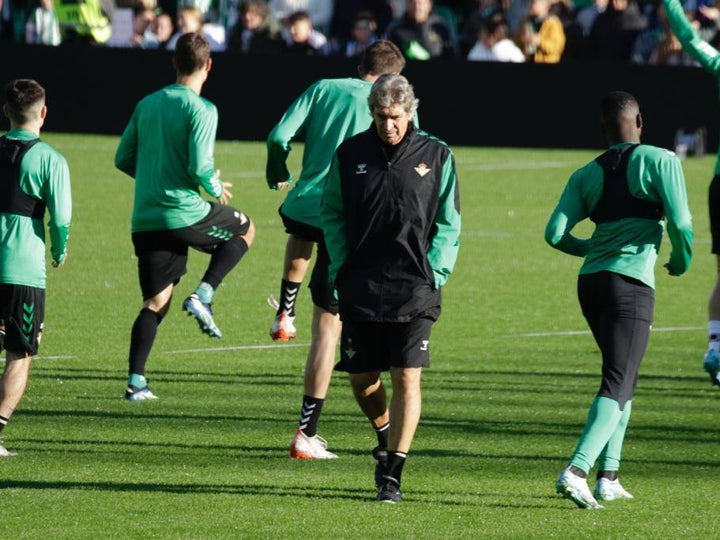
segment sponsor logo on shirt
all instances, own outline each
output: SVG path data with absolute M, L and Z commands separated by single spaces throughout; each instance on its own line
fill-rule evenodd
M 359 163 L 358 165 L 357 163 L 356 175 L 360 175 L 367 174 L 367 164 L 365 163 Z

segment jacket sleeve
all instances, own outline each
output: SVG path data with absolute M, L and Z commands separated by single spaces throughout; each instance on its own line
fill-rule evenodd
M 685 52 L 699 63 L 706 70 L 713 73 L 720 73 L 720 52 L 705 41 L 700 38 L 685 15 L 683 7 L 679 0 L 662 0 L 667 14 L 668 21 L 673 32 L 680 42 Z
M 442 175 L 438 209 L 435 220 L 436 232 L 431 242 L 427 257 L 433 271 L 435 286 L 438 289 L 444 285 L 452 272 L 457 259 L 459 247 L 459 237 L 461 229 L 461 221 L 459 191 L 454 159 L 450 152 L 444 165 Z
M 337 153 L 334 154 L 328 175 L 325 181 L 325 187 L 323 191 L 321 207 L 321 215 L 323 226 L 323 234 L 330 261 L 328 276 L 330 282 L 334 283 L 340 269 L 346 261 L 349 250 L 347 243 L 347 232 L 340 174 Z
M 589 239 L 581 239 L 570 234 L 575 225 L 589 216 L 589 214 L 583 201 L 583 196 L 580 190 L 580 177 L 587 169 L 581 169 L 573 174 L 567 184 L 557 204 L 550 217 L 545 230 L 545 240 L 552 247 L 568 254 L 580 257 L 584 257 L 587 253 L 589 245 Z
M 292 182 L 293 178 L 287 167 L 287 159 L 291 151 L 291 141 L 303 130 L 312 111 L 313 103 L 313 96 L 318 83 L 310 87 L 293 102 L 270 133 L 267 140 L 266 180 L 269 188 L 278 190 L 277 183 Z
M 667 223 L 667 230 L 672 248 L 667 266 L 670 274 L 678 276 L 686 272 L 689 268 L 693 253 L 692 243 L 693 239 L 692 217 L 689 209 L 683 170 L 679 158 L 668 153 L 666 158 L 660 162 L 660 183 L 659 194 L 662 200 Z
M 52 260 L 61 264 L 67 256 L 67 245 L 72 213 L 72 206 L 71 189 L 69 169 L 66 160 L 58 154 L 54 155 L 55 162 L 47 169 L 52 171 L 52 176 L 46 186 L 45 200 L 49 215 L 48 227 L 51 244 L 50 249 Z

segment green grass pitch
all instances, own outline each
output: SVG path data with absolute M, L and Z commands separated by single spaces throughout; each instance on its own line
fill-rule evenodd
M 700 367 L 706 344 L 706 301 L 715 276 L 715 262 L 710 253 L 706 200 L 714 156 L 684 160 L 695 231 L 695 258 L 688 275 L 672 279 L 661 269 L 671 247 L 665 237 L 659 263 L 654 331 L 642 369 L 625 446 L 621 478 L 635 500 L 610 502 L 603 511 L 581 511 L 554 493 L 554 483 L 574 447 L 599 382 L 599 355 L 576 303 L 575 282 L 580 260 L 551 249 L 542 239 L 546 221 L 570 173 L 597 155 L 599 151 L 454 148 L 460 181 L 463 223 L 459 261 L 444 291 L 443 313 L 432 334 L 432 367 L 423 374 L 423 415 L 404 474 L 405 502 L 386 506 L 374 501 L 372 450 L 375 436 L 353 400 L 345 375 L 335 374 L 319 429 L 341 459 L 324 462 L 293 461 L 287 455 L 302 399 L 302 374 L 309 341 L 310 297 L 305 286 L 299 300 L 297 341 L 286 345 L 274 344 L 267 335 L 274 314 L 265 299 L 278 291 L 286 238 L 276 211 L 284 195 L 267 189 L 264 178 L 265 143 L 219 141 L 215 157 L 223 179 L 234 182 L 232 203 L 252 217 L 258 229 L 254 247 L 218 291 L 214 308 L 224 339 L 211 341 L 180 309 L 181 300 L 195 287 L 207 258 L 191 252 L 188 274 L 180 282 L 170 314 L 164 320 L 148 365 L 148 377 L 160 400 L 132 404 L 122 399 L 126 377 L 129 331 L 141 303 L 129 230 L 133 182 L 112 167 L 117 137 L 48 134 L 43 137 L 67 157 L 73 182 L 74 214 L 67 264 L 61 270 L 49 269 L 45 334 L 27 393 L 4 433 L 7 446 L 19 456 L 0 461 L 0 538 L 191 538 L 448 538 L 711 538 L 717 536 L 717 477 L 720 464 L 719 394 Z M 303 145 L 294 144 L 290 168 L 297 173 Z

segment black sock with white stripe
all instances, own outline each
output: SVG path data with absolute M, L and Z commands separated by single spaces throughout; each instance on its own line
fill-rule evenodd
M 277 315 L 285 311 L 289 316 L 294 317 L 295 315 L 295 306 L 301 283 L 293 282 L 283 279 L 281 283 L 281 289 L 280 293 L 279 306 L 277 311 Z
M 312 437 L 317 434 L 317 425 L 324 402 L 324 399 L 316 398 L 305 395 L 303 400 L 300 418 L 298 425 L 305 435 Z
M 1 416 L 0 417 L 0 432 L 2 432 L 6 425 L 9 419 L 5 417 Z

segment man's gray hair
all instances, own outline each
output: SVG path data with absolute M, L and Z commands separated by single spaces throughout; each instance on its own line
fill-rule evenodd
M 396 74 L 383 74 L 373 84 L 368 100 L 369 107 L 372 112 L 380 108 L 388 108 L 400 103 L 407 113 L 414 114 L 418 107 L 419 101 L 415 96 L 413 87 L 404 76 Z

